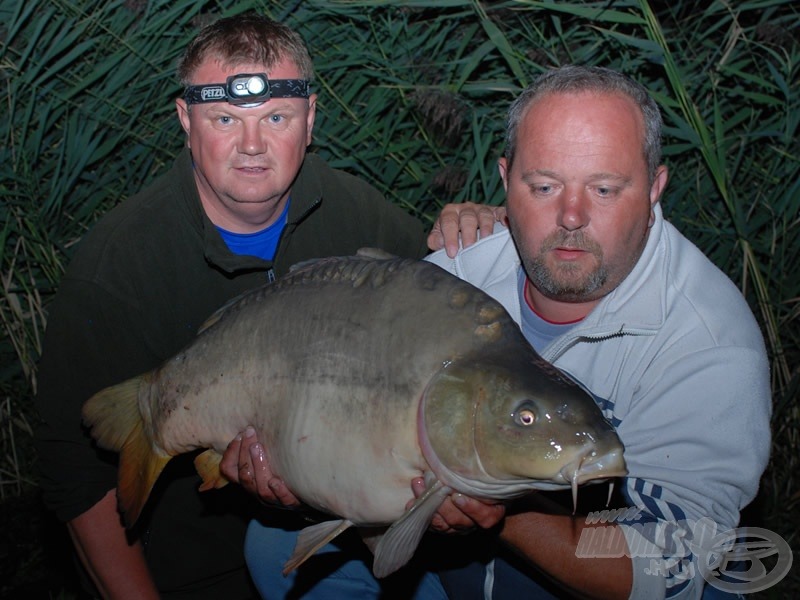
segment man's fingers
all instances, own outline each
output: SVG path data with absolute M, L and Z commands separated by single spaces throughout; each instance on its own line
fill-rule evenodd
M 272 494 L 276 497 L 279 503 L 285 507 L 297 507 L 301 505 L 301 501 L 290 491 L 283 480 L 274 476 L 269 482 L 269 486 Z
M 481 224 L 481 213 L 486 211 L 469 206 L 463 209 L 459 214 L 459 228 L 462 247 L 467 248 L 476 242 L 478 238 L 478 229 Z
M 491 235 L 496 219 L 493 207 L 489 206 L 480 206 L 477 212 L 478 224 L 481 236 L 487 235 Z
M 459 248 L 459 240 L 460 224 L 459 213 L 454 207 L 455 205 L 451 205 L 445 208 L 439 218 L 438 222 L 443 240 L 443 244 L 447 254 L 451 258 L 455 256 Z
M 440 224 L 438 220 L 437 220 L 427 238 L 427 242 L 428 248 L 432 251 L 438 251 L 444 247 L 444 237 L 442 233 Z
M 230 442 L 223 455 L 220 465 L 220 471 L 227 479 L 240 485 L 248 492 L 255 495 L 263 502 L 291 507 L 299 506 L 301 502 L 289 489 L 283 481 L 272 472 L 268 456 L 264 447 L 258 440 L 256 431 L 252 426 L 248 426 L 244 431 L 238 435 Z
M 505 206 L 491 207 L 495 218 L 495 222 L 499 222 L 508 229 L 508 217 L 507 210 Z
M 249 448 L 250 459 L 253 466 L 254 480 L 257 494 L 263 501 L 274 502 L 275 498 L 270 488 L 269 484 L 272 474 L 265 456 L 264 450 L 260 443 L 255 443 Z
M 244 431 L 242 435 L 242 440 L 239 449 L 238 462 L 237 466 L 238 472 L 238 481 L 245 489 L 251 493 L 257 493 L 257 486 L 254 478 L 254 474 L 251 456 L 251 448 L 257 441 L 255 429 L 249 425 Z
M 273 474 L 270 467 L 269 461 L 264 448 L 260 443 L 255 443 L 250 448 L 250 455 L 253 468 L 256 487 L 256 492 L 262 501 L 270 503 L 277 503 L 289 507 L 301 505 L 299 499 L 290 492 L 283 480 Z
M 459 508 L 454 502 L 454 498 L 463 495 L 459 494 L 455 494 L 445 499 L 445 500 L 440 506 L 431 524 L 432 528 L 438 531 L 445 532 L 464 532 L 474 529 L 476 525 L 474 521 Z
M 455 256 L 461 246 L 465 248 L 475 243 L 478 239 L 491 235 L 494 231 L 494 224 L 499 221 L 506 222 L 506 211 L 504 207 L 482 205 L 470 202 L 455 204 L 448 204 L 443 208 L 428 237 L 428 247 L 434 251 L 445 248 L 447 254 L 451 259 Z
M 238 468 L 239 454 L 242 438 L 241 433 L 230 442 L 225 451 L 222 459 L 220 463 L 220 471 L 225 478 L 234 483 L 238 483 L 238 476 L 239 470 Z
M 505 515 L 506 508 L 504 504 L 497 502 L 477 500 L 460 493 L 455 493 L 446 498 L 440 506 L 431 521 L 430 528 L 436 531 L 444 533 L 466 532 L 478 527 L 486 529 L 493 527 L 502 520 Z M 423 478 L 414 478 L 411 483 L 412 490 L 416 499 L 425 492 L 425 483 Z M 410 501 L 406 506 L 407 510 L 414 502 Z
M 411 484 L 412 486 L 412 490 L 414 494 L 417 498 L 424 492 L 426 488 L 424 478 L 419 477 L 412 480 Z
M 478 500 L 457 493 L 453 498 L 454 506 L 459 510 L 473 523 L 479 527 L 485 529 L 493 527 L 502 520 L 505 515 L 506 509 L 505 504 Z

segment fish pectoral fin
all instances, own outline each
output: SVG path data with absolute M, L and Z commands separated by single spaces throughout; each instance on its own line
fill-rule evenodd
M 199 489 L 200 491 L 204 491 L 221 488 L 228 484 L 229 480 L 224 477 L 221 472 L 219 466 L 222 459 L 223 455 L 213 449 L 208 449 L 195 457 L 194 462 L 195 467 L 203 482 Z
M 304 528 L 299 535 L 293 553 L 285 564 L 282 573 L 286 575 L 298 567 L 325 545 L 334 539 L 344 531 L 353 525 L 351 521 L 343 519 L 344 520 L 336 520 L 326 521 Z
M 373 566 L 373 573 L 378 578 L 385 577 L 405 565 L 411 558 L 438 508 L 452 490 L 435 479 L 405 514 L 391 526 L 377 544 Z

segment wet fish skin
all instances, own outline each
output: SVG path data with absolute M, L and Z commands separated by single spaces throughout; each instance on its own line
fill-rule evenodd
M 307 505 L 343 518 L 305 531 L 288 568 L 293 568 L 343 528 L 393 525 L 377 545 L 374 571 L 380 577 L 400 567 L 409 559 L 440 502 L 453 490 L 484 498 L 507 499 L 535 489 L 574 487 L 585 480 L 625 474 L 621 444 L 589 395 L 541 358 L 527 344 L 517 326 L 500 305 L 478 289 L 426 262 L 360 256 L 316 260 L 218 310 L 193 342 L 158 369 L 95 395 L 84 407 L 84 417 L 101 446 L 121 452 L 118 497 L 128 523 L 135 522 L 159 473 L 172 456 L 200 448 L 210 448 L 195 461 L 206 489 L 226 484 L 217 467 L 229 440 L 251 423 L 270 454 L 271 468 Z M 410 512 L 404 509 L 411 498 L 410 481 L 425 473 L 429 489 Z

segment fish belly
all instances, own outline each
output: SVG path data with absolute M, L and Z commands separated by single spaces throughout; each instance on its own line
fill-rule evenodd
M 417 405 L 409 402 L 401 409 L 395 401 L 392 418 L 387 419 L 380 400 L 371 390 L 352 388 L 338 389 L 334 386 L 298 384 L 294 402 L 288 402 L 281 419 L 265 417 L 260 428 L 260 438 L 266 440 L 272 468 L 303 501 L 316 508 L 346 518 L 359 525 L 378 525 L 390 523 L 402 515 L 406 505 L 414 497 L 409 483 L 413 478 L 422 475 L 426 467 L 418 444 L 416 431 Z

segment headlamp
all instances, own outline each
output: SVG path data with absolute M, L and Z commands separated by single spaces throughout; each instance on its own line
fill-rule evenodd
M 273 98 L 308 98 L 310 94 L 310 85 L 308 80 L 300 79 L 283 79 L 269 80 L 266 73 L 247 74 L 243 73 L 228 77 L 225 84 L 210 84 L 191 86 L 186 86 L 183 97 L 187 104 L 193 104 L 213 102 L 226 102 L 236 105 L 256 105 Z

